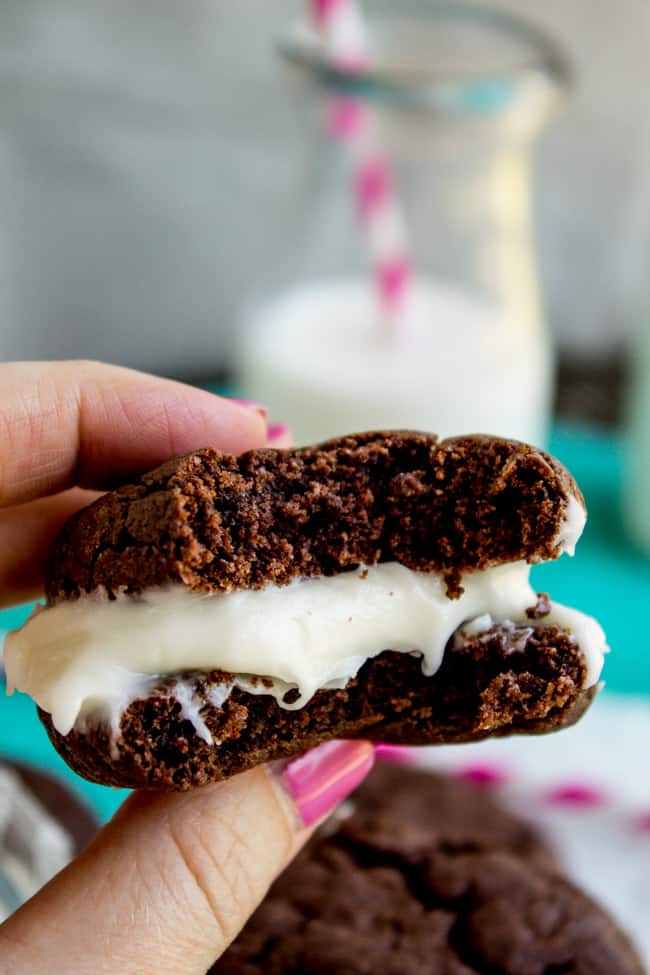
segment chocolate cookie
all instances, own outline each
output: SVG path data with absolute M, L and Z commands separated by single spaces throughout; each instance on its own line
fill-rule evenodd
M 108 494 L 70 520 L 57 543 L 47 584 L 49 601 L 74 598 L 102 587 L 110 594 L 141 591 L 173 582 L 204 593 L 256 589 L 316 576 L 329 576 L 363 565 L 394 561 L 418 571 L 442 573 L 451 595 L 458 592 L 463 574 L 505 562 L 554 560 L 562 551 L 568 507 L 573 500 L 584 508 L 583 498 L 571 475 L 549 455 L 521 443 L 486 437 L 466 437 L 439 442 L 435 435 L 396 432 L 355 435 L 315 447 L 289 450 L 259 449 L 238 458 L 207 449 L 169 462 L 130 485 Z
M 528 582 L 529 565 L 572 551 L 586 520 L 582 495 L 566 470 L 553 458 L 524 444 L 479 436 L 443 441 L 426 434 L 396 432 L 357 435 L 312 448 L 254 451 L 237 458 L 208 449 L 171 462 L 104 497 L 69 521 L 57 544 L 48 583 L 48 605 L 7 641 L 6 664 L 9 683 L 33 695 L 53 742 L 72 767 L 97 782 L 128 787 L 185 788 L 225 777 L 264 761 L 289 756 L 331 737 L 360 737 L 413 744 L 472 740 L 494 734 L 546 732 L 572 723 L 591 702 L 599 676 L 606 642 L 595 621 L 537 595 Z
M 584 690 L 585 668 L 580 649 L 567 634 L 553 626 L 534 630 L 524 627 L 509 631 L 506 640 L 497 628 L 465 641 L 456 633 L 435 676 L 424 679 L 420 660 L 408 654 L 385 652 L 368 662 L 343 690 L 318 691 L 302 709 L 284 709 L 274 697 L 260 693 L 262 683 L 254 694 L 230 683 L 232 676 L 217 672 L 154 685 L 146 696 L 130 702 L 121 716 L 118 739 L 113 737 L 110 726 L 94 722 L 63 735 L 55 729 L 50 714 L 39 712 L 54 746 L 73 769 L 93 782 L 137 788 L 181 789 L 228 777 L 255 765 L 291 755 L 329 739 L 354 738 L 411 745 L 464 742 L 513 733 L 544 733 L 572 725 L 589 705 L 596 688 Z M 194 720 L 189 719 L 183 705 L 186 700 L 193 702 Z M 222 704 L 212 704 L 219 689 L 224 687 Z M 197 734 L 197 714 L 203 731 Z
M 498 797 L 496 791 L 452 775 L 424 770 L 403 762 L 396 763 L 378 760 L 370 774 L 334 818 L 337 831 L 353 828 L 357 817 L 363 817 L 364 828 L 372 838 L 372 848 L 398 852 L 402 856 L 411 856 L 431 848 L 433 836 L 438 845 L 470 846 L 484 850 L 508 850 L 525 859 L 548 866 L 557 866 L 556 855 L 541 832 L 532 824 L 509 809 Z M 321 837 L 332 831 L 332 820 L 321 827 Z M 393 831 L 395 822 L 399 824 L 398 832 Z
M 640 975 L 644 971 L 629 940 L 603 910 L 561 875 L 558 867 L 531 830 L 474 787 L 409 769 L 387 770 L 379 767 L 352 800 L 353 813 L 332 832 L 331 826 L 317 835 L 278 881 L 236 941 L 211 970 L 211 975 L 454 975 Z

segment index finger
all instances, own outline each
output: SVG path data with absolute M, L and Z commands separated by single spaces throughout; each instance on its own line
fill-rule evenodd
M 106 488 L 177 455 L 210 445 L 234 454 L 265 444 L 266 423 L 263 410 L 231 401 L 183 384 L 118 367 L 91 362 L 72 362 L 0 364 L 0 507 L 18 504 L 77 485 L 86 488 Z

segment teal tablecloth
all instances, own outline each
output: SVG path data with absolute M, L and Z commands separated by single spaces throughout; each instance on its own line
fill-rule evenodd
M 621 521 L 622 446 L 619 437 L 586 430 L 560 428 L 554 435 L 551 449 L 574 473 L 585 494 L 590 517 L 575 559 L 565 557 L 555 564 L 537 567 L 532 572 L 538 589 L 551 591 L 554 599 L 575 606 L 598 617 L 605 628 L 613 651 L 605 667 L 606 687 L 617 692 L 650 694 L 650 655 L 644 626 L 639 626 L 642 611 L 650 606 L 650 561 L 626 540 Z M 33 704 L 20 694 L 9 698 L 1 696 L 0 754 L 9 755 L 59 771 L 95 808 L 102 817 L 108 817 L 122 801 L 123 793 L 91 785 L 75 777 L 53 751 L 36 717 Z M 28 606 L 0 614 L 0 631 L 20 624 L 29 612 Z

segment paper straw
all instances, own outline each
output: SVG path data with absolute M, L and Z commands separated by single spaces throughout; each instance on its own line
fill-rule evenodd
M 400 329 L 404 327 L 414 275 L 406 225 L 396 192 L 391 163 L 382 148 L 378 133 L 377 116 L 368 102 L 360 98 L 338 96 L 332 98 L 328 106 L 328 129 L 334 138 L 346 145 L 351 156 L 354 194 L 382 308 L 392 327 Z M 311 0 L 312 15 L 321 35 L 328 58 L 338 70 L 351 74 L 361 74 L 369 68 L 370 62 L 365 24 L 356 0 Z

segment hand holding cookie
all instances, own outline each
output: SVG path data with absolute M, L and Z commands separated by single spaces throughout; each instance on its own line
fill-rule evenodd
M 284 766 L 255 768 L 230 780 L 181 794 L 134 794 L 83 855 L 0 928 L 0 973 L 68 971 L 80 975 L 120 971 L 138 973 L 165 971 L 169 975 L 201 975 L 238 933 L 275 878 L 307 838 L 315 824 L 360 781 L 373 763 L 370 744 L 330 742 Z M 267 431 L 264 409 L 253 404 L 238 404 L 189 387 L 126 370 L 90 363 L 0 365 L 0 604 L 12 604 L 42 593 L 53 542 L 67 519 L 102 491 L 176 456 L 210 445 L 233 454 L 263 446 L 268 439 L 278 446 L 286 446 L 286 431 Z

